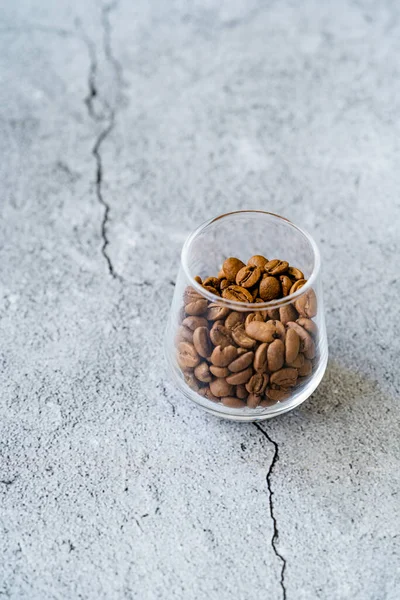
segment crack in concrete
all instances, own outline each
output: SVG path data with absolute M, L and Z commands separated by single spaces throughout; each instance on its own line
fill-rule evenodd
M 279 450 L 278 445 L 259 424 L 255 422 L 254 425 L 262 434 L 274 448 L 274 453 L 266 478 L 269 495 L 269 500 L 270 514 L 273 524 L 273 535 L 271 541 L 271 545 L 275 554 L 280 560 L 282 564 L 280 580 L 280 584 L 282 589 L 282 594 L 283 600 L 287 599 L 285 583 L 285 573 L 287 564 L 285 559 L 279 551 L 276 544 L 279 539 L 279 532 L 274 510 L 273 493 L 271 479 L 276 463 L 279 461 Z

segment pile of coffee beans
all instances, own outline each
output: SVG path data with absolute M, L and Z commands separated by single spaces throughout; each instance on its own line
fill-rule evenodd
M 219 402 L 231 408 L 253 408 L 270 406 L 288 399 L 296 388 L 310 377 L 317 361 L 316 352 L 317 325 L 312 319 L 317 315 L 317 301 L 314 291 L 310 289 L 290 303 L 276 309 L 253 311 L 245 307 L 245 303 L 260 303 L 283 298 L 300 289 L 307 282 L 302 272 L 285 261 L 276 259 L 270 260 L 259 254 L 250 258 L 246 264 L 234 257 L 227 258 L 217 276 L 203 279 L 196 277 L 197 283 L 216 296 L 215 302 L 209 301 L 191 285 L 185 289 L 180 324 L 177 334 L 177 361 L 188 385 L 199 394 L 214 402 Z M 232 310 L 219 301 L 219 297 L 244 303 L 243 309 Z

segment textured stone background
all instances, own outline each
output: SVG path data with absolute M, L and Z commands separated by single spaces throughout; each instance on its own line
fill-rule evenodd
M 317 599 L 397 600 L 400 596 L 400 540 L 399 345 L 400 158 L 400 5 L 394 1 L 314 1 L 121 0 L 109 5 L 91 1 L 22 0 L 2 3 L 0 17 L 0 331 L 1 371 L 0 438 L 0 596 L 12 599 L 110 599 L 304 600 Z M 312 232 L 322 248 L 330 357 L 328 372 L 317 393 L 297 411 L 260 426 L 233 424 L 206 415 L 175 392 L 164 371 L 161 340 L 179 261 L 180 248 L 188 232 L 205 219 L 225 211 L 246 207 L 270 210 L 289 217 Z

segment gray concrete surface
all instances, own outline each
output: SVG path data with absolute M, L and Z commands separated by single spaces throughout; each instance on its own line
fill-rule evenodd
M 399 353 L 400 151 L 400 6 L 394 1 L 283 2 L 194 0 L 97 2 L 3 1 L 0 16 L 0 286 L 1 393 L 0 416 L 0 597 L 13 599 L 81 599 L 396 600 L 400 597 Z M 321 245 L 331 359 L 325 379 L 311 399 L 295 412 L 259 426 L 235 424 L 207 416 L 177 393 L 166 377 L 161 342 L 183 241 L 190 230 L 214 214 L 245 207 L 261 208 L 285 215 L 312 232 Z

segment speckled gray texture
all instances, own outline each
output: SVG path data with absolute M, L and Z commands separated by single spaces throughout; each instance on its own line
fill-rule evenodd
M 400 152 L 400 8 L 397 2 L 302 2 L 121 0 L 117 3 L 22 1 L 2 3 L 0 22 L 0 284 L 1 393 L 0 416 L 0 596 L 14 600 L 70 599 L 345 600 L 399 600 L 400 531 L 399 354 Z M 237 208 L 261 208 L 285 215 L 311 231 L 321 246 L 331 359 L 325 379 L 311 399 L 293 413 L 259 426 L 235 424 L 208 417 L 178 394 L 165 376 L 161 340 L 183 241 L 190 230 L 208 217 Z

